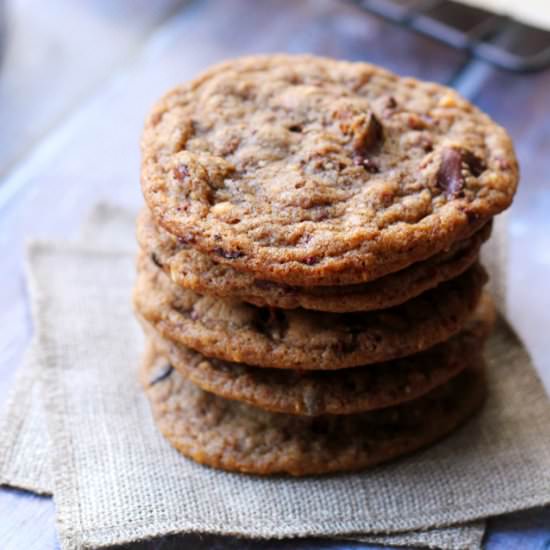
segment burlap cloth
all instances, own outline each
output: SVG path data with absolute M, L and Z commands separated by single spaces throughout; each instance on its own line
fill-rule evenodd
M 397 545 L 422 545 L 440 548 L 477 548 L 483 535 L 484 517 L 550 503 L 550 406 L 523 346 L 502 318 L 486 349 L 492 393 L 482 414 L 456 434 L 428 450 L 365 473 L 298 480 L 283 478 L 264 479 L 219 472 L 192 463 L 175 452 L 155 429 L 148 405 L 135 377 L 143 338 L 132 314 L 129 298 L 134 277 L 133 217 L 114 208 L 98 208 L 83 231 L 81 244 L 35 243 L 29 249 L 29 277 L 36 336 L 18 375 L 1 428 L 0 457 L 0 483 L 55 496 L 60 541 L 64 548 L 96 547 L 128 542 L 165 534 L 202 532 L 269 538 L 309 535 L 343 537 Z M 495 238 L 486 254 L 502 308 L 503 239 Z

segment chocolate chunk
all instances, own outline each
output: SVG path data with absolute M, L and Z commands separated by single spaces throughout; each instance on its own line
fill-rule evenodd
M 281 340 L 285 336 L 288 329 L 288 320 L 285 314 L 282 310 L 274 308 L 269 308 L 270 312 L 269 321 L 267 325 L 269 329 L 270 334 L 273 339 Z
M 244 255 L 241 251 L 237 250 L 232 250 L 228 251 L 221 248 L 216 248 L 212 251 L 216 254 L 226 259 L 234 259 L 242 257 Z
M 298 133 L 302 132 L 302 127 L 299 125 L 293 125 L 288 128 L 289 131 L 294 133 Z
M 426 135 L 420 135 L 417 141 L 416 140 L 416 145 L 423 149 L 424 152 L 428 153 L 433 151 L 433 142 L 431 138 Z
M 442 160 L 437 176 L 437 186 L 444 190 L 447 197 L 458 197 L 462 195 L 465 179 L 464 171 L 468 171 L 477 178 L 486 168 L 485 162 L 470 151 L 465 149 L 449 148 L 443 151 Z
M 397 107 L 397 103 L 396 99 L 392 96 L 389 96 L 386 101 L 386 108 L 391 109 L 395 109 L 393 108 Z
M 194 240 L 194 236 L 192 235 L 182 237 L 182 236 L 177 237 L 177 240 L 179 244 L 184 245 L 188 245 L 188 244 L 193 242 Z
M 153 373 L 153 377 L 149 380 L 149 385 L 152 386 L 164 380 L 170 376 L 174 370 L 174 367 L 170 364 L 165 364 L 160 368 L 156 369 L 156 373 Z
M 193 311 L 193 310 L 186 306 L 182 305 L 177 301 L 173 301 L 171 304 L 172 309 L 181 315 L 185 317 L 190 317 Z
M 354 121 L 351 128 L 354 135 L 352 143 L 353 150 L 357 156 L 366 157 L 368 154 L 373 152 L 382 141 L 383 137 L 383 129 L 381 124 L 377 117 L 372 113 L 368 113 L 366 120 L 362 119 L 360 122 Z
M 283 310 L 276 308 L 266 307 L 264 308 L 258 308 L 256 318 L 254 321 L 254 325 L 259 331 L 273 340 L 279 340 L 283 339 L 288 329 L 288 320 Z
M 462 173 L 462 159 L 459 151 L 453 148 L 444 150 L 440 167 L 437 176 L 437 183 L 438 187 L 444 190 L 447 197 L 451 197 L 458 196 L 460 193 L 464 184 L 464 179 Z
M 370 113 L 367 118 L 362 117 L 360 121 L 355 120 L 351 127 L 354 135 L 352 145 L 354 152 L 353 161 L 355 165 L 362 166 L 369 173 L 379 173 L 379 166 L 368 156 L 373 153 L 380 144 L 383 138 L 383 132 L 382 125 L 374 114 Z
M 309 266 L 317 264 L 320 260 L 321 259 L 317 256 L 311 256 L 306 258 L 301 262 Z
M 359 156 L 355 156 L 353 160 L 355 165 L 363 166 L 364 169 L 369 173 L 374 174 L 379 172 L 379 167 L 372 159 L 366 158 Z
M 157 267 L 162 269 L 163 266 L 155 252 L 152 252 L 150 256 L 150 257 L 152 261 Z
M 462 156 L 463 162 L 465 162 L 469 169 L 472 174 L 477 177 L 486 170 L 486 166 L 485 162 L 470 151 L 463 149 L 462 152 Z

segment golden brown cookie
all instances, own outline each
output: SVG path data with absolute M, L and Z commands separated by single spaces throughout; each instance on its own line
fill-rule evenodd
M 462 275 L 444 283 L 399 306 L 386 310 L 340 314 L 309 311 L 301 309 L 287 310 L 257 307 L 243 302 L 200 295 L 176 285 L 147 257 L 142 256 L 139 261 L 138 279 L 134 293 L 134 305 L 138 314 L 150 323 L 164 337 L 181 343 L 210 357 L 264 367 L 322 370 L 337 369 L 386 361 L 425 350 L 459 332 L 475 309 L 487 277 L 482 267 L 476 264 Z
M 295 285 L 326 285 L 363 283 L 399 270 L 450 248 L 455 242 L 469 237 L 490 219 L 510 205 L 517 186 L 518 166 L 508 133 L 451 88 L 401 77 L 375 66 L 304 55 L 266 55 L 233 60 L 212 68 L 193 80 L 174 89 L 156 104 L 147 120 L 142 141 L 142 190 L 156 222 L 197 250 L 239 270 L 252 273 L 255 277 Z
M 186 347 L 162 338 L 149 325 L 145 325 L 145 331 L 153 347 L 181 374 L 202 389 L 228 399 L 241 401 L 265 410 L 290 414 L 313 416 L 328 414 L 350 414 L 387 407 L 418 398 L 457 375 L 464 369 L 476 363 L 484 342 L 494 322 L 495 312 L 491 299 L 486 293 L 472 318 L 460 333 L 424 352 L 389 362 L 334 371 L 298 371 L 278 369 L 260 368 L 208 358 Z
M 170 443 L 183 454 L 202 464 L 231 471 L 264 475 L 284 473 L 299 476 L 365 469 L 429 445 L 454 430 L 472 414 L 482 403 L 487 388 L 481 364 L 473 365 L 447 383 L 417 399 L 394 407 L 352 415 L 307 417 L 267 412 L 236 401 L 227 400 L 202 390 L 187 380 L 151 348 L 146 355 L 142 371 L 142 381 L 149 399 L 157 426 Z
M 492 224 L 488 224 L 469 238 L 453 244 L 449 250 L 397 272 L 367 283 L 353 285 L 301 287 L 288 285 L 255 278 L 251 273 L 239 271 L 226 264 L 216 262 L 212 257 L 204 254 L 181 242 L 166 231 L 155 225 L 148 211 L 144 209 L 138 218 L 137 235 L 142 250 L 179 285 L 201 294 L 237 299 L 257 305 L 290 309 L 301 307 L 307 309 L 335 312 L 365 311 L 388 308 L 402 303 L 443 282 L 461 274 L 476 261 L 482 243 L 490 237 Z

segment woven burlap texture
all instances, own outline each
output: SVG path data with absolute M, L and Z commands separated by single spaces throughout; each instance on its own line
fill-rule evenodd
M 15 380 L 0 421 L 0 484 L 30 491 L 38 494 L 51 495 L 53 491 L 49 459 L 49 442 L 39 380 L 40 376 L 40 353 L 33 341 L 25 354 L 23 363 L 17 372 Z M 136 250 L 135 231 L 135 214 L 126 209 L 116 207 L 106 203 L 99 203 L 91 211 L 81 228 L 78 242 L 97 248 L 104 248 L 108 250 L 120 250 L 127 254 Z
M 133 270 L 133 255 L 93 252 L 43 245 L 33 249 L 31 263 L 36 265 L 34 292 L 38 299 L 35 308 L 41 336 L 37 354 L 30 354 L 26 374 L 39 365 L 45 366 L 49 388 L 60 394 L 48 400 L 54 444 L 55 486 L 62 540 L 66 546 L 102 545 L 176 531 L 209 531 L 264 536 L 302 535 L 306 534 L 327 535 L 420 528 L 463 521 L 465 511 L 453 510 L 453 502 L 444 500 L 437 517 L 407 518 L 397 505 L 397 516 L 379 515 L 378 510 L 390 512 L 393 506 L 379 507 L 377 493 L 372 490 L 372 475 L 395 489 L 390 467 L 360 476 L 344 476 L 322 480 L 258 480 L 216 472 L 191 464 L 169 448 L 151 424 L 148 408 L 142 402 L 135 413 L 129 416 L 122 413 L 143 399 L 134 377 L 142 337 L 135 330 L 128 303 Z M 43 419 L 33 391 L 29 392 L 34 375 L 25 377 L 22 373 L 16 386 L 25 398 L 27 409 L 34 412 L 9 425 L 19 436 L 11 447 L 11 461 L 1 463 L 2 481 L 47 492 L 50 486 L 44 461 L 47 438 L 41 437 L 42 451 L 38 454 L 32 432 L 43 434 Z M 481 526 L 467 528 L 445 529 L 387 539 L 387 543 L 422 544 L 452 548 L 473 547 L 479 545 Z M 104 243 L 122 249 L 127 236 L 116 243 L 112 223 L 124 225 L 122 213 L 116 214 L 100 208 L 93 224 L 87 227 L 101 244 L 101 235 L 110 236 Z M 547 480 L 542 480 L 541 490 L 528 498 L 519 492 L 514 505 L 509 498 L 499 505 L 509 510 L 542 503 L 548 491 Z M 141 451 L 149 465 L 134 469 L 137 454 L 121 452 L 137 433 L 145 438 Z M 55 320 L 64 299 L 56 300 L 56 289 L 66 297 L 73 293 L 74 309 Z M 110 341 L 124 343 L 118 351 L 127 358 L 115 355 L 117 346 L 106 345 L 111 351 L 105 355 L 92 342 Z M 471 509 L 472 519 L 494 513 L 494 504 L 487 502 L 485 507 Z M 27 469 L 16 457 L 25 453 L 42 465 Z M 430 474 L 431 484 L 419 484 L 422 503 L 427 491 L 440 490 Z M 109 427 L 118 416 L 112 412 L 118 407 L 123 426 L 111 431 Z M 178 488 L 167 482 L 173 476 L 181 482 L 180 476 L 190 482 Z M 307 507 L 317 490 L 325 496 L 315 506 Z M 186 507 L 176 495 L 180 490 L 189 495 Z M 79 414 L 66 415 L 71 403 L 81 409 Z M 77 336 L 79 324 L 71 321 L 76 314 L 85 325 Z M 118 374 L 108 367 L 102 376 L 100 365 L 116 365 Z M 114 290 L 117 299 L 101 301 L 102 291 L 109 297 Z M 547 461 L 549 455 L 544 448 L 536 455 Z M 295 499 L 305 494 L 301 507 L 295 508 Z M 395 501 L 401 490 L 383 496 Z M 68 387 L 75 390 L 64 394 L 61 390 L 76 375 Z M 102 280 L 113 269 L 116 274 L 109 289 L 110 276 Z M 35 452 L 31 454 L 25 441 L 34 443 Z M 87 366 L 77 365 L 76 351 Z M 102 336 L 95 335 L 96 324 L 102 327 Z M 85 490 L 87 494 L 75 494 L 75 486 Z M 135 503 L 142 505 L 141 514 L 135 512 Z M 97 407 L 102 414 L 87 416 Z M 270 508 L 270 498 L 278 502 L 274 509 Z M 109 451 L 118 453 L 119 461 L 109 455 Z M 542 402 L 546 404 L 541 388 L 537 386 Z M 357 495 L 356 486 L 363 486 L 360 492 L 365 499 Z M 409 460 L 400 463 L 405 473 Z M 528 372 L 528 359 L 520 348 Z M 417 486 L 418 480 L 413 475 L 409 481 Z M 88 364 L 94 356 L 97 369 Z M 249 491 L 258 495 L 255 505 Z M 127 308 L 125 323 L 120 310 Z M 212 498 L 215 494 L 226 495 L 225 499 Z M 414 506 L 417 515 L 425 506 Z M 455 480 L 451 476 L 448 480 L 452 489 Z M 64 322 L 70 325 L 64 337 Z M 510 339 L 511 349 L 519 345 Z M 43 329 L 50 323 L 55 330 Z M 86 273 L 85 277 L 77 276 L 80 270 Z M 72 273 L 73 280 L 63 282 Z M 144 510 L 153 517 L 143 517 Z M 119 279 L 124 271 L 126 280 Z

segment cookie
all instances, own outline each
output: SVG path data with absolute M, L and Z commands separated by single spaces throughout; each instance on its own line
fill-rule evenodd
M 306 417 L 268 412 L 203 391 L 184 377 L 151 348 L 146 354 L 141 376 L 157 426 L 170 443 L 181 453 L 202 464 L 237 472 L 265 475 L 282 473 L 299 476 L 365 469 L 429 445 L 455 429 L 471 415 L 482 403 L 486 389 L 484 374 L 480 364 L 465 370 L 449 382 L 416 400 L 394 407 L 352 415 Z
M 422 351 L 446 339 L 460 331 L 475 308 L 487 277 L 482 267 L 478 263 L 462 275 L 444 283 L 401 305 L 391 309 L 362 313 L 323 313 L 300 309 L 288 310 L 257 307 L 243 302 L 200 295 L 176 285 L 146 257 L 142 256 L 139 261 L 138 277 L 134 293 L 134 306 L 138 314 L 153 325 L 156 331 L 164 337 L 183 344 L 210 357 L 264 367 L 323 370 L 349 367 L 386 361 Z
M 400 304 L 445 281 L 461 274 L 476 261 L 482 243 L 490 237 L 492 224 L 488 224 L 469 238 L 453 244 L 449 250 L 397 272 L 368 283 L 352 285 L 303 287 L 293 286 L 255 278 L 252 274 L 239 271 L 225 264 L 219 263 L 179 241 L 169 233 L 155 225 L 148 211 L 144 209 L 138 218 L 137 235 L 141 248 L 149 255 L 155 264 L 169 274 L 175 283 L 198 293 L 222 297 L 231 297 L 257 305 L 290 309 L 300 307 L 307 309 L 335 312 L 365 311 L 388 308 Z
M 511 140 L 505 130 L 452 90 L 443 86 L 400 77 L 375 66 L 303 55 L 270 55 L 238 59 L 213 67 L 195 79 L 172 90 L 156 104 L 148 118 L 142 140 L 142 191 L 155 221 L 184 242 L 221 262 L 264 279 L 298 286 L 352 284 L 371 281 L 450 248 L 454 242 L 467 238 L 511 203 L 518 182 L 518 168 Z
M 418 398 L 457 375 L 464 369 L 475 363 L 485 340 L 494 322 L 495 312 L 491 299 L 485 294 L 473 317 L 459 334 L 428 350 L 412 356 L 384 363 L 335 371 L 297 371 L 254 367 L 208 358 L 186 347 L 162 338 L 149 326 L 145 326 L 145 331 L 154 348 L 183 376 L 202 389 L 226 399 L 238 400 L 268 411 L 308 416 L 350 414 L 387 407 Z

